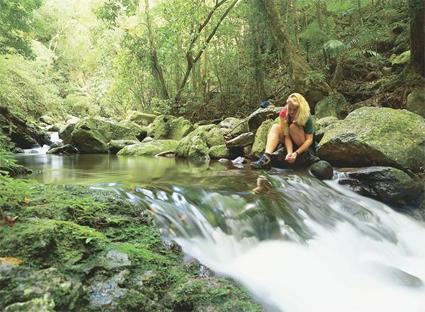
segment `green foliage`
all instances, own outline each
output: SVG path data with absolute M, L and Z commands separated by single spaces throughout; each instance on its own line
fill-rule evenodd
M 50 111 L 58 111 L 60 100 L 57 95 L 57 89 L 50 79 L 45 73 L 40 65 L 33 61 L 26 60 L 18 55 L 11 55 L 7 56 L 0 56 L 0 103 L 13 111 L 17 111 L 27 117 L 38 117 Z
M 31 51 L 28 34 L 31 29 L 32 12 L 40 6 L 42 1 L 40 0 L 0 0 L 0 54 L 13 53 L 18 53 L 27 56 L 31 56 Z

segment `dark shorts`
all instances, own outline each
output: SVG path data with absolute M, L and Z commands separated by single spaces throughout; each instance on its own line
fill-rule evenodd
M 280 168 L 293 168 L 306 167 L 320 160 L 315 154 L 315 150 L 312 145 L 307 151 L 303 153 L 298 155 L 294 163 L 288 163 L 285 159 L 287 152 L 286 147 L 282 144 L 280 144 L 277 149 L 272 155 L 272 166 Z M 299 147 L 294 144 L 293 149 L 294 151 Z

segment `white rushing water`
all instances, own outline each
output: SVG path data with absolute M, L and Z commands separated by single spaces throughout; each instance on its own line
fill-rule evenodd
M 41 147 L 36 147 L 28 149 L 24 149 L 24 154 L 46 154 L 50 147 L 49 145 L 44 145 Z M 57 132 L 49 132 L 50 140 L 53 143 L 61 143 L 62 141 L 59 137 L 59 133 Z
M 219 227 L 211 225 L 196 205 L 190 203 L 179 193 L 173 193 L 170 199 L 160 191 L 151 205 L 159 215 L 167 215 L 167 220 L 174 220 L 174 228 L 179 230 L 175 239 L 182 247 L 185 253 L 195 258 L 217 273 L 235 279 L 248 289 L 255 298 L 269 311 L 302 312 L 320 311 L 333 312 L 400 312 L 425 312 L 425 225 L 421 222 L 396 212 L 383 204 L 356 194 L 332 181 L 327 184 L 332 188 L 324 186 L 310 186 L 301 181 L 296 181 L 297 188 L 290 191 L 291 183 L 277 188 L 280 193 L 292 192 L 291 200 L 298 197 L 305 202 L 293 208 L 302 221 L 303 228 L 312 235 L 302 241 L 281 218 L 279 223 L 283 238 L 259 240 L 254 236 L 244 236 L 237 235 L 246 224 L 228 221 L 226 225 L 232 229 L 225 232 Z M 217 195 L 204 193 L 204 201 L 229 217 L 231 213 L 226 207 L 236 196 L 222 197 L 220 201 L 212 199 Z M 315 202 L 327 203 L 326 212 L 317 218 Z M 370 215 L 357 216 L 349 210 L 353 207 L 364 207 Z M 171 213 L 169 209 L 176 209 L 186 215 L 185 220 Z M 333 223 L 330 227 L 321 221 L 328 213 Z M 308 196 L 314 189 L 316 193 L 310 201 L 303 200 L 301 196 Z M 190 232 L 187 228 L 188 223 L 195 223 L 197 231 Z M 252 203 L 246 207 L 252 209 Z

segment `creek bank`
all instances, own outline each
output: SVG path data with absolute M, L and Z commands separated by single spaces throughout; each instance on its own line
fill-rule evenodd
M 115 193 L 76 186 L 65 186 L 43 185 L 28 181 L 0 177 L 0 200 L 5 214 L 19 218 L 13 227 L 0 222 L 0 311 L 31 311 L 35 308 L 41 311 L 142 311 L 198 311 L 206 308 L 213 311 L 262 311 L 261 307 L 252 301 L 246 293 L 229 280 L 201 274 L 201 267 L 195 263 L 183 263 L 181 251 L 163 242 L 155 225 L 148 206 L 142 203 L 135 205 Z

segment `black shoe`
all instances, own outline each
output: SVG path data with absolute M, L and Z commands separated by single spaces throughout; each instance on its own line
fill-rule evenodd
M 256 169 L 270 169 L 271 167 L 271 160 L 270 156 L 264 154 L 256 161 L 251 163 L 251 168 Z

